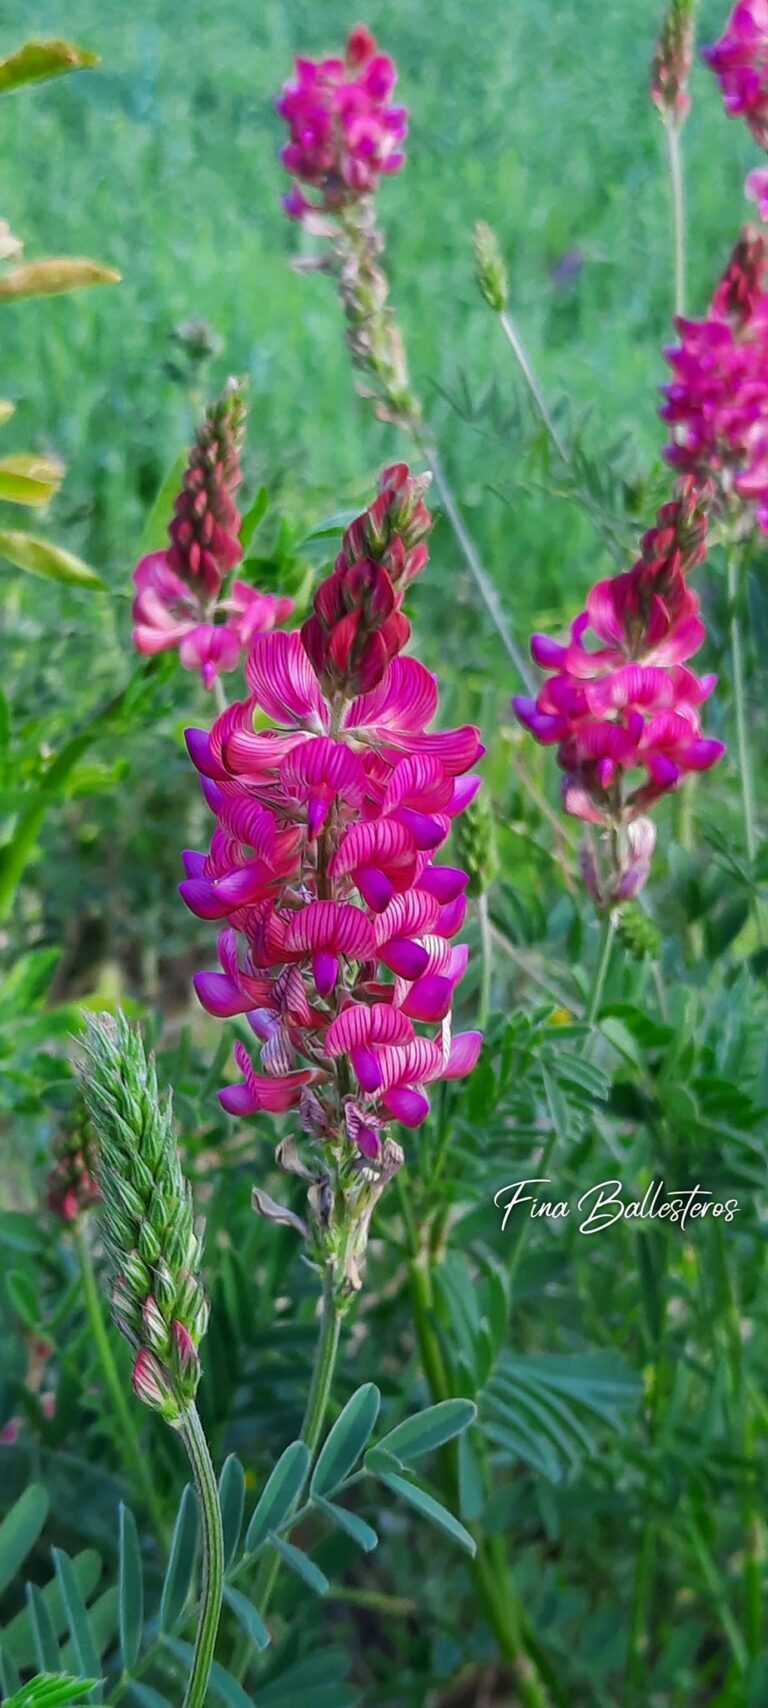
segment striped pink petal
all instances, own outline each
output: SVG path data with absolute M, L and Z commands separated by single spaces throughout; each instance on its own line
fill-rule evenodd
M 273 631 L 257 638 L 247 660 L 245 674 L 249 689 L 263 711 L 278 723 L 297 723 L 321 733 L 327 726 L 327 709 L 318 684 L 298 632 Z

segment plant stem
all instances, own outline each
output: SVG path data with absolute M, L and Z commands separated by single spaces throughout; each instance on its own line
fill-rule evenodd
M 327 1269 L 324 1276 L 321 1322 L 311 1382 L 300 1437 L 313 1456 L 319 1443 L 328 1403 L 338 1350 L 341 1324 L 341 1316 L 337 1303 L 331 1271 Z M 281 1563 L 278 1553 L 273 1549 L 264 1556 L 257 1574 L 253 1599 L 264 1619 L 278 1577 Z
M 476 547 L 466 527 L 437 449 L 425 439 L 419 427 L 414 423 L 412 434 L 431 471 L 446 517 L 453 530 L 468 568 L 505 649 L 528 693 L 535 696 L 537 689 L 533 674 L 526 658 L 514 637 L 504 613 L 495 587 L 483 565 Z
M 188 1454 L 200 1506 L 203 1544 L 203 1566 L 200 1613 L 192 1667 L 181 1708 L 203 1708 L 208 1687 L 221 1611 L 224 1582 L 224 1548 L 221 1516 L 216 1478 L 207 1443 L 197 1410 L 194 1403 L 182 1418 L 180 1433 Z
M 114 1359 L 110 1338 L 104 1319 L 101 1299 L 95 1276 L 91 1254 L 82 1224 L 78 1223 L 75 1229 L 75 1245 L 80 1271 L 84 1304 L 102 1373 L 120 1431 L 123 1452 L 136 1487 L 151 1517 L 153 1525 L 160 1539 L 167 1540 L 167 1528 L 164 1516 L 140 1442 L 128 1399 Z
M 742 1465 L 740 1496 L 740 1510 L 743 1538 L 742 1578 L 743 1630 L 746 1653 L 750 1661 L 758 1660 L 762 1651 L 763 1596 L 763 1579 L 765 1556 L 765 1535 L 759 1507 L 755 1497 L 755 1432 L 746 1376 L 737 1282 L 729 1264 L 725 1238 L 722 1229 L 716 1224 L 717 1255 L 725 1304 L 725 1326 L 731 1393 L 736 1415 Z
M 597 961 L 590 995 L 586 1013 L 586 1020 L 589 1027 L 594 1029 L 599 1011 L 612 950 L 615 928 L 612 915 L 609 911 L 604 918 Z
M 666 122 L 665 127 L 667 141 L 670 175 L 674 264 L 674 316 L 682 316 L 685 311 L 685 283 L 686 267 L 685 244 L 685 213 L 683 176 L 679 126 L 673 122 Z
M 727 583 L 729 607 L 729 626 L 732 662 L 734 703 L 736 720 L 738 761 L 741 779 L 746 847 L 750 862 L 754 862 L 758 844 L 756 828 L 746 705 L 746 689 L 741 627 L 738 609 L 740 558 L 736 548 L 729 550 L 727 565 Z
M 478 1014 L 478 1024 L 481 1030 L 486 1026 L 490 1010 L 491 987 L 493 952 L 491 929 L 487 894 L 483 891 L 478 898 L 478 912 L 481 941 L 481 977 Z
M 537 412 L 545 428 L 560 459 L 568 465 L 571 461 L 571 454 L 561 437 L 550 414 L 543 391 L 530 361 L 524 344 L 507 310 L 502 308 L 498 317 L 503 331 L 517 361 L 530 392 Z
M 214 678 L 213 687 L 213 695 L 218 713 L 221 714 L 228 709 L 228 704 L 224 687 L 220 677 L 218 675 Z

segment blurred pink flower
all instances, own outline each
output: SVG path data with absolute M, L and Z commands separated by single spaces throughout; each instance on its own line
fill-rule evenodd
M 375 40 L 365 26 L 358 26 L 349 36 L 344 57 L 327 58 L 317 61 L 297 57 L 294 77 L 287 82 L 275 106 L 289 127 L 290 139 L 281 152 L 282 162 L 296 182 L 284 200 L 284 208 L 291 218 L 301 219 L 314 212 L 336 210 L 347 202 L 375 191 L 382 175 L 396 173 L 404 163 L 402 145 L 407 129 L 407 110 L 389 104 L 398 77 L 392 60 L 377 50 Z M 319 192 L 319 199 L 308 201 L 299 185 L 306 185 Z
M 719 80 L 726 112 L 732 117 L 744 117 L 754 137 L 761 147 L 768 148 L 768 0 L 738 0 L 732 11 L 724 32 L 716 44 L 702 49 L 702 55 Z

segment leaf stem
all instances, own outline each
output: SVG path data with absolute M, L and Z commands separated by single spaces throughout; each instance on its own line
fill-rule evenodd
M 604 917 L 596 967 L 586 1013 L 586 1020 L 589 1027 L 594 1029 L 597 1019 L 602 998 L 612 950 L 615 928 L 612 912 Z
M 684 187 L 679 126 L 673 122 L 665 122 L 670 175 L 674 268 L 674 312 L 676 317 L 685 314 L 686 261 L 685 246 L 685 214 Z
M 145 1456 L 142 1451 L 134 1419 L 121 1377 L 116 1366 L 109 1334 L 105 1322 L 90 1249 L 83 1226 L 80 1220 L 75 1227 L 74 1240 L 82 1284 L 83 1300 L 102 1374 L 121 1434 L 121 1443 L 131 1476 L 152 1520 L 153 1525 L 160 1539 L 166 1542 L 168 1533 L 162 1507 L 157 1495 Z
M 192 1668 L 181 1708 L 204 1708 L 221 1612 L 224 1577 L 224 1549 L 221 1515 L 216 1477 L 205 1435 L 196 1407 L 193 1403 L 183 1417 L 179 1431 L 188 1455 L 200 1506 L 203 1544 L 203 1571 L 200 1612 Z
M 572 460 L 571 453 L 560 435 L 548 408 L 544 394 L 523 342 L 508 311 L 502 308 L 498 316 L 503 331 L 518 363 L 529 390 L 539 417 L 561 461 L 569 465 Z
M 453 530 L 468 568 L 505 649 L 528 693 L 535 695 L 537 688 L 532 671 L 524 654 L 513 634 L 504 612 L 496 589 L 481 560 L 473 540 L 465 524 L 437 448 L 426 439 L 419 426 L 415 422 L 411 428 L 412 435 L 430 469 L 445 515 Z

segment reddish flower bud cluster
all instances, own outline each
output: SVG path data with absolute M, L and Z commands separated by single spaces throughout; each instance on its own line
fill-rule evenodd
M 392 60 L 377 50 L 375 40 L 365 26 L 359 26 L 349 35 L 344 58 L 331 57 L 319 61 L 297 58 L 294 78 L 287 82 L 275 106 L 289 127 L 290 139 L 281 152 L 282 163 L 297 182 L 283 201 L 288 216 L 299 219 L 318 211 L 333 211 L 376 190 L 381 176 L 395 174 L 405 161 L 401 146 L 407 131 L 407 110 L 389 104 L 398 76 Z M 319 192 L 319 200 L 308 201 L 298 184 L 308 185 Z
M 236 382 L 230 382 L 221 398 L 207 412 L 193 445 L 169 529 L 169 547 L 143 557 L 134 572 L 133 639 L 138 650 L 147 656 L 177 647 L 183 668 L 200 670 L 205 687 L 210 689 L 219 672 L 233 670 L 255 634 L 269 630 L 292 612 L 293 601 L 262 593 L 245 582 L 234 582 L 226 599 L 221 598 L 224 579 L 243 557 L 238 535 L 241 520 L 234 498 L 241 482 L 240 451 L 246 415 L 242 395 Z
M 530 647 L 536 663 L 552 672 L 536 700 L 514 699 L 517 716 L 541 743 L 558 745 L 558 762 L 566 773 L 563 789 L 565 811 L 612 831 L 623 830 L 688 772 L 709 768 L 723 755 L 722 743 L 703 737 L 698 708 L 714 689 L 716 677 L 697 678 L 685 665 L 706 638 L 698 601 L 688 584 L 687 575 L 706 555 L 706 520 L 701 493 L 691 479 L 681 484 L 679 496 L 660 510 L 657 525 L 644 536 L 641 556 L 630 571 L 597 584 L 588 595 L 586 608 L 572 625 L 570 641 L 563 645 L 536 634 Z M 652 826 L 626 839 L 613 898 L 622 900 L 635 893 L 646 876 L 653 844 Z M 592 651 L 583 644 L 590 629 L 603 645 Z M 631 774 L 639 770 L 646 775 L 634 784 Z
M 188 743 L 217 825 L 208 855 L 188 854 L 182 893 L 193 913 L 226 922 L 219 944 L 220 972 L 196 977 L 197 994 L 208 1011 L 221 1016 L 244 1014 L 262 1048 L 258 1071 L 242 1043 L 235 1049 L 243 1082 L 220 1093 L 225 1108 L 238 1115 L 299 1109 L 303 1130 L 343 1156 L 379 1162 L 389 1119 L 417 1127 L 430 1110 L 426 1085 L 469 1073 L 480 1049 L 479 1033 L 450 1036 L 453 992 L 466 966 L 467 950 L 452 944 L 466 913 L 466 873 L 435 861 L 455 818 L 475 795 L 480 779 L 467 774 L 483 751 L 476 728 L 428 733 L 439 702 L 435 680 L 420 662 L 399 654 L 410 630 L 399 610 L 403 589 L 426 562 L 424 484 L 402 467 L 384 471 L 377 501 L 349 528 L 336 569 L 317 594 L 314 615 L 302 631 L 260 637 L 245 668 L 251 698 L 220 716 L 210 733 L 188 731 Z
M 675 377 L 664 389 L 665 402 L 659 413 L 673 428 L 673 437 L 664 454 L 675 468 L 713 482 L 718 508 L 723 512 L 754 505 L 754 516 L 759 526 L 768 531 L 768 293 L 765 288 L 768 259 L 768 239 L 749 226 L 743 232 L 714 295 L 707 318 L 698 321 L 680 318 L 675 322 L 682 343 L 665 351 Z
M 406 465 L 399 464 L 385 470 L 380 480 L 379 495 L 373 505 L 346 530 L 334 572 L 320 587 L 314 601 L 313 613 L 300 630 L 303 644 L 325 695 L 344 692 L 350 697 L 370 691 L 380 683 L 392 658 L 404 647 L 410 635 L 410 626 L 401 609 L 407 586 L 424 568 L 429 558 L 425 539 L 432 522 L 423 500 L 427 479 L 412 479 Z
M 52 1214 L 65 1223 L 73 1223 L 98 1201 L 100 1195 L 95 1176 L 95 1148 L 85 1110 L 79 1107 L 73 1114 L 70 1122 L 56 1139 L 54 1160 L 48 1174 L 47 1191 L 47 1203 Z
M 743 117 L 756 140 L 764 148 L 768 148 L 768 0 L 738 0 L 730 16 L 725 31 L 717 43 L 702 50 L 703 57 L 718 77 L 726 111 L 730 117 Z
M 665 120 L 679 127 L 685 119 L 690 109 L 688 86 L 693 61 L 695 0 L 670 0 L 660 31 L 651 71 L 651 98 Z

